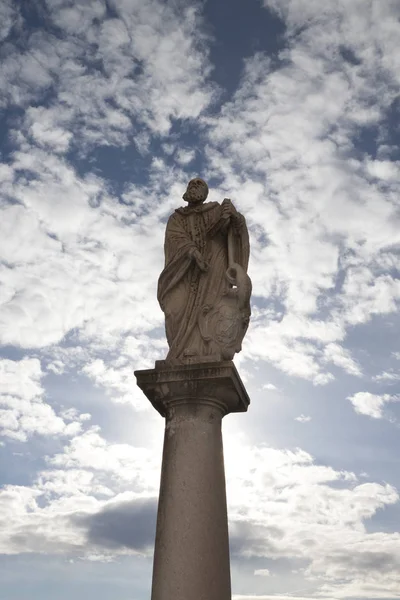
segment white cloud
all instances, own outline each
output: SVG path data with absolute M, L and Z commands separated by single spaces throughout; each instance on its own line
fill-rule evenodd
M 269 569 L 258 569 L 254 571 L 254 575 L 258 576 L 267 577 L 271 576 Z
M 285 331 L 285 326 L 275 322 L 265 324 L 256 322 L 249 327 L 249 332 L 244 344 L 244 348 L 247 358 L 252 359 L 258 359 L 260 358 L 271 361 L 285 373 L 313 381 L 314 384 L 319 385 L 328 383 L 334 376 L 329 373 L 323 372 L 319 363 L 318 358 L 319 352 L 317 347 L 313 343 L 292 339 L 296 336 L 292 334 L 287 335 Z
M 373 177 L 378 178 L 385 181 L 398 181 L 400 177 L 400 164 L 398 161 L 378 160 L 367 160 L 367 168 L 369 172 Z
M 348 397 L 356 412 L 376 419 L 380 419 L 384 417 L 384 412 L 385 405 L 391 402 L 398 402 L 400 399 L 398 396 L 392 396 L 388 394 L 378 395 L 367 392 L 357 392 L 352 396 Z
M 93 427 L 80 435 L 74 436 L 65 448 L 63 452 L 48 459 L 49 465 L 62 469 L 86 469 L 100 473 L 106 473 L 116 481 L 119 486 L 128 483 L 135 488 L 137 494 L 150 494 L 158 491 L 159 481 L 159 457 L 155 455 L 152 449 L 135 447 L 128 444 L 110 444 L 101 435 L 98 427 Z
M 52 436 L 74 436 L 81 430 L 81 419 L 77 412 L 73 418 L 69 418 L 67 423 L 62 417 L 57 415 L 53 408 L 43 400 L 44 390 L 41 385 L 43 375 L 39 360 L 26 358 L 19 361 L 0 359 L 0 380 L 1 384 L 0 397 L 0 430 L 2 435 L 18 441 L 25 442 L 33 435 Z
M 36 487 L 42 493 L 51 498 L 52 496 L 65 497 L 70 497 L 82 495 L 90 495 L 104 497 L 109 497 L 114 495 L 113 491 L 101 483 L 94 473 L 88 470 L 71 468 L 67 470 L 55 470 L 43 471 L 38 474 Z
M 373 271 L 365 267 L 348 268 L 346 280 L 343 287 L 343 305 L 345 312 L 345 319 L 351 324 L 360 324 L 365 323 L 370 320 L 373 314 L 387 314 L 397 312 L 397 305 L 400 298 L 400 282 L 389 275 L 382 275 L 374 277 Z
M 15 268 L 2 265 L 0 277 L 5 287 L 0 322 L 2 343 L 20 345 L 24 347 L 41 347 L 58 342 L 72 329 L 84 329 L 84 337 L 98 337 L 118 334 L 122 330 L 146 328 L 150 329 L 161 322 L 161 312 L 157 308 L 154 290 L 157 265 L 156 255 L 161 257 L 162 233 L 150 240 L 145 222 L 138 225 L 126 225 L 125 219 L 132 216 L 132 211 L 106 196 L 103 182 L 93 177 L 82 179 L 68 166 L 58 158 L 32 149 L 31 154 L 16 153 L 16 168 L 30 170 L 38 178 L 26 188 L 25 182 L 17 184 L 12 191 L 27 207 L 13 206 L 4 209 L 2 222 L 5 229 L 13 226 L 14 236 L 1 235 L 3 259 Z M 101 208 L 90 207 L 100 202 Z M 141 254 L 144 246 L 147 253 Z M 152 218 L 149 214 L 149 228 Z
M 4 359 L 0 361 L 1 385 L 1 394 L 20 397 L 31 400 L 42 395 L 44 391 L 41 385 L 42 372 L 40 363 L 38 359 L 23 359 L 20 361 L 15 361 Z
M 324 360 L 332 363 L 344 369 L 349 374 L 357 376 L 363 375 L 359 366 L 351 357 L 349 351 L 337 344 L 332 343 L 327 345 L 324 349 Z
M 317 591 L 327 584 L 326 592 L 315 595 L 322 598 L 346 597 L 344 591 L 352 585 L 351 578 L 365 586 L 371 569 L 383 555 L 393 564 L 400 559 L 398 535 L 386 533 L 368 534 L 363 523 L 380 509 L 398 502 L 398 494 L 392 486 L 373 483 L 358 484 L 355 474 L 316 464 L 309 454 L 299 449 L 295 451 L 250 446 L 228 435 L 224 438 L 231 537 L 242 555 L 273 558 L 302 559 L 308 564 L 306 576 Z M 107 561 L 116 555 L 134 551 L 123 545 L 104 548 L 104 552 L 98 547 L 99 539 L 87 537 L 87 531 L 82 526 L 83 521 L 124 509 L 133 500 L 155 498 L 158 490 L 160 454 L 123 444 L 107 443 L 98 430 L 94 428 L 71 440 L 60 454 L 48 458 L 48 466 L 39 474 L 32 488 L 8 485 L 0 494 L 2 522 L 0 541 L 0 550 L 9 554 L 22 552 L 65 553 Z M 380 582 L 381 589 L 390 590 L 396 575 L 387 570 L 388 582 Z M 268 569 L 257 569 L 254 574 L 268 578 L 273 573 Z M 351 566 L 346 575 L 343 570 L 348 562 Z
M 113 400 L 118 403 L 129 403 L 137 410 L 148 410 L 152 406 L 146 400 L 142 393 L 137 387 L 135 378 L 133 372 L 132 364 L 128 364 L 116 368 L 112 366 L 107 367 L 102 359 L 96 359 L 82 369 L 82 372 L 90 377 L 97 385 L 102 386 L 106 389 Z
M 130 132 L 137 130 L 136 124 L 147 127 L 153 132 L 168 134 L 172 119 L 195 118 L 207 107 L 213 96 L 212 88 L 206 79 L 209 69 L 202 42 L 204 37 L 199 26 L 202 21 L 195 4 L 179 10 L 172 5 L 163 5 L 155 0 L 145 2 L 117 0 L 112 5 L 118 16 L 109 19 L 105 13 L 105 6 L 103 2 L 77 3 L 72 6 L 65 2 L 49 5 L 53 23 L 64 31 L 65 39 L 57 48 L 59 64 L 58 73 L 57 103 L 50 107 L 46 122 L 53 122 L 54 129 L 64 121 L 67 113 L 70 127 L 82 121 L 85 127 L 77 129 L 77 136 L 85 143 L 128 144 Z M 88 70 L 85 65 L 88 59 L 93 62 L 100 61 L 101 68 Z M 52 42 L 50 35 L 37 42 L 39 49 Z M 54 109 L 57 105 L 62 110 L 57 113 Z
M 398 91 L 399 73 L 395 38 L 400 34 L 397 10 L 391 2 L 371 2 L 363 10 L 362 19 L 358 2 L 325 2 L 322 12 L 319 4 L 303 0 L 265 1 L 264 6 L 277 12 L 286 24 L 288 45 L 280 54 L 282 63 L 277 65 L 260 52 L 246 61 L 241 82 L 231 101 L 226 103 L 217 117 L 205 121 L 210 126 L 207 150 L 211 174 L 221 177 L 220 193 L 235 198 L 248 219 L 252 236 L 251 272 L 255 297 L 266 298 L 272 305 L 276 302 L 284 318 L 277 317 L 272 330 L 266 308 L 255 324 L 253 318 L 245 351 L 249 358 L 264 358 L 287 373 L 322 383 L 333 378 L 326 370 L 329 361 L 358 377 L 362 370 L 347 350 L 338 346 L 345 339 L 349 326 L 367 323 L 373 315 L 388 315 L 398 311 L 400 288 L 388 265 L 383 267 L 382 256 L 396 263 L 395 249 L 400 241 L 396 205 L 399 190 L 397 162 L 389 157 L 374 160 L 362 155 L 358 141 L 364 127 L 380 126 L 382 153 L 388 129 L 387 112 Z M 360 64 L 352 64 L 341 57 L 347 48 L 354 52 Z M 378 12 L 381 16 L 377 28 L 369 26 Z M 324 339 L 321 321 L 332 337 Z M 287 320 L 292 325 L 293 335 L 288 339 Z M 336 345 L 318 349 L 320 343 Z M 312 342 L 305 346 L 304 337 Z
M 277 390 L 277 388 L 274 384 L 270 383 L 267 383 L 262 385 L 262 389 L 270 390 L 273 391 Z
M 91 419 L 91 415 L 88 413 L 82 413 L 80 414 L 77 409 L 72 407 L 64 410 L 60 413 L 60 415 L 63 419 L 68 421 L 77 420 L 83 422 L 87 421 Z
M 381 597 L 385 597 L 398 579 L 398 565 L 400 561 L 400 533 L 368 533 L 364 523 L 380 510 L 399 502 L 398 492 L 393 486 L 374 483 L 359 483 L 354 473 L 337 471 L 322 465 L 317 465 L 309 454 L 299 449 L 295 451 L 250 446 L 228 437 L 225 441 L 228 501 L 231 537 L 239 556 L 273 559 L 302 560 L 306 565 L 304 587 L 307 596 L 329 598 L 346 597 L 346 589 L 356 581 L 364 583 L 359 589 L 364 591 L 370 584 L 381 590 Z M 318 593 L 326 585 L 326 593 Z
M 301 423 L 311 422 L 311 417 L 302 414 L 297 417 L 295 417 L 295 420 Z
M 197 3 L 164 3 L 153 0 L 113 0 L 111 19 L 102 1 L 47 2 L 51 21 L 63 31 L 59 39 L 47 31 L 36 31 L 28 38 L 21 27 L 18 49 L 10 35 L 0 66 L 0 106 L 19 108 L 9 139 L 12 153 L 0 167 L 0 282 L 3 291 L 0 307 L 0 343 L 29 349 L 40 348 L 42 367 L 36 358 L 2 362 L 2 425 L 9 439 L 29 440 L 34 434 L 72 437 L 55 455 L 51 455 L 31 486 L 6 486 L 1 493 L 0 551 L 8 552 L 77 553 L 92 560 L 110 560 L 110 555 L 92 547 L 73 517 L 99 514 L 104 508 L 158 495 L 161 451 L 107 440 L 95 425 L 81 434 L 91 416 L 70 406 L 57 412 L 46 393 L 44 371 L 67 378 L 73 370 L 85 374 L 115 402 L 126 402 L 136 410 L 150 406 L 135 384 L 134 368 L 150 368 L 166 351 L 162 314 L 156 302 L 156 283 L 163 264 L 162 247 L 166 217 L 179 205 L 193 159 L 208 159 L 205 175 L 221 183 L 210 194 L 211 201 L 230 196 L 249 221 L 252 248 L 250 270 L 254 286 L 253 318 L 239 362 L 244 364 L 241 374 L 251 379 L 245 360 L 271 362 L 284 373 L 322 386 L 334 380 L 330 369 L 360 377 L 368 368 L 354 359 L 345 341 L 348 332 L 367 325 L 374 314 L 386 318 L 399 312 L 400 288 L 397 276 L 399 166 L 386 117 L 399 89 L 398 8 L 388 0 L 312 2 L 308 0 L 265 1 L 285 19 L 287 44 L 275 63 L 261 53 L 247 58 L 238 91 L 219 109 L 215 104 L 207 44 Z M 239 556 L 300 561 L 306 564 L 304 589 L 293 592 L 234 597 L 247 600 L 312 597 L 329 599 L 398 597 L 399 533 L 368 533 L 365 521 L 399 500 L 395 487 L 371 482 L 360 483 L 354 473 L 322 465 L 304 450 L 246 446 L 225 438 L 229 510 L 233 539 L 241 541 Z M 95 157 L 100 145 L 112 159 L 132 150 L 126 186 L 105 175 Z M 348 398 L 358 413 L 382 419 L 386 405 L 398 397 L 360 392 Z M 22 22 L 15 6 L 5 0 L 0 7 L 0 39 Z M 190 122 L 202 128 L 202 143 L 193 150 L 170 128 Z M 359 139 L 365 128 L 376 127 L 377 156 L 367 156 Z M 272 568 L 254 570 L 266 588 Z M 389 366 L 375 380 L 382 383 L 395 381 Z M 137 178 L 141 159 L 148 182 Z M 258 389 L 277 389 L 260 379 Z M 302 414 L 294 418 L 303 424 L 312 418 Z M 352 61 L 341 59 L 345 52 L 354 54 Z
M 244 543 L 241 552 L 270 558 L 287 557 L 302 558 L 308 560 L 310 573 L 318 575 L 319 568 L 338 568 L 329 558 L 336 553 L 351 551 L 354 557 L 354 572 L 363 572 L 363 554 L 379 542 L 382 551 L 397 557 L 396 534 L 367 534 L 362 523 L 379 509 L 397 502 L 399 496 L 394 488 L 373 483 L 358 484 L 354 474 L 315 464 L 311 456 L 300 449 L 294 452 L 264 447 L 251 447 L 228 436 L 225 440 L 229 513 L 231 521 L 231 535 Z M 93 429 L 72 439 L 62 453 L 48 458 L 48 466 L 38 476 L 32 487 L 7 486 L 0 494 L 2 520 L 0 546 L 3 552 L 77 552 L 82 555 L 94 553 L 78 524 L 78 515 L 94 515 L 108 506 L 115 506 L 123 501 L 156 497 L 158 491 L 160 454 L 125 444 L 107 443 L 98 430 Z M 126 551 L 123 547 L 113 549 L 113 554 Z M 341 486 L 331 487 L 332 482 L 340 482 Z M 244 531 L 251 531 L 252 544 L 248 533 L 243 537 Z M 258 575 L 268 575 L 262 569 Z
M 82 494 L 78 500 L 72 501 L 67 498 L 41 508 L 38 502 L 42 492 L 38 489 L 21 486 L 5 486 L 0 492 L 1 518 L 0 551 L 4 554 L 15 554 L 27 552 L 60 554 L 65 552 L 82 550 L 85 544 L 85 534 L 77 528 L 71 528 L 70 517 L 74 510 L 94 511 L 97 507 L 97 503 L 94 498 Z
M 63 374 L 65 369 L 65 365 L 59 360 L 55 360 L 52 362 L 48 363 L 46 367 L 47 371 L 53 372 L 54 374 L 59 375 Z
M 380 574 L 375 571 L 369 576 L 357 577 L 341 586 L 337 586 L 329 584 L 322 585 L 318 591 L 318 597 L 323 598 L 331 598 L 334 593 L 333 599 L 350 598 L 376 599 L 381 598 L 383 593 L 385 598 L 398 598 L 399 579 L 396 573 L 390 573 Z
M 195 150 L 181 148 L 177 153 L 175 158 L 180 165 L 185 166 L 191 163 L 194 159 L 196 155 L 196 154 Z
M 163 321 L 155 300 L 155 285 L 162 263 L 161 249 L 164 224 L 160 223 L 181 197 L 185 175 L 168 169 L 166 162 L 155 156 L 151 168 L 153 180 L 146 190 L 134 185 L 123 193 L 125 207 L 109 192 L 107 182 L 99 177 L 80 177 L 60 155 L 80 140 L 84 153 L 97 143 L 124 145 L 141 118 L 139 135 L 144 135 L 143 120 L 150 131 L 167 132 L 172 118 L 197 118 L 212 100 L 212 88 L 204 82 L 208 72 L 207 54 L 200 31 L 201 19 L 194 5 L 177 14 L 172 7 L 164 7 L 161 17 L 152 4 L 120 2 L 114 3 L 118 17 L 105 19 L 104 6 L 97 2 L 71 7 L 63 2 L 50 6 L 53 20 L 67 33 L 54 54 L 54 39 L 44 33 L 33 38 L 31 50 L 50 79 L 56 83 L 53 99 L 47 107 L 28 107 L 21 130 L 14 138 L 21 149 L 14 154 L 14 183 L 6 182 L 3 190 L 23 204 L 8 208 L 4 214 L 4 227 L 15 226 L 14 240 L 25 239 L 23 243 L 4 241 L 2 251 L 6 261 L 21 263 L 13 274 L 4 268 L 7 304 L 4 311 L 3 342 L 36 347 L 58 342 L 72 329 L 86 342 L 115 346 L 123 333 L 149 332 Z M 397 283 L 388 276 L 354 289 L 355 268 L 350 265 L 341 296 L 329 298 L 337 278 L 343 235 L 352 249 L 360 237 L 360 218 L 337 220 L 343 201 L 346 212 L 357 210 L 353 198 L 342 190 L 357 190 L 357 196 L 367 200 L 365 224 L 377 216 L 382 225 L 368 229 L 369 250 L 397 235 L 395 227 L 389 230 L 392 205 L 387 202 L 382 210 L 383 193 L 366 182 L 367 165 L 338 154 L 335 144 L 321 140 L 321 134 L 348 111 L 348 105 L 328 102 L 336 85 L 344 87 L 343 75 L 335 71 L 321 83 L 301 73 L 303 63 L 311 70 L 313 57 L 306 55 L 299 37 L 302 54 L 293 46 L 290 64 L 274 72 L 261 54 L 247 61 L 242 83 L 232 103 L 226 103 L 209 133 L 210 171 L 226 175 L 217 193 L 232 196 L 243 207 L 256 239 L 252 243 L 254 293 L 280 301 L 284 307 L 284 319 L 268 321 L 266 311 L 253 320 L 245 356 L 271 361 L 287 373 L 324 385 L 334 378 L 326 369 L 330 361 L 356 375 L 361 370 L 346 350 L 323 346 L 344 341 L 347 323 L 366 322 L 374 312 L 382 314 L 395 310 L 399 292 Z M 87 69 L 80 53 L 87 43 L 98 48 L 92 58 L 101 61 L 104 71 Z M 177 158 L 187 164 L 194 150 L 179 148 Z M 268 186 L 253 180 L 253 172 L 268 173 Z M 241 163 L 241 177 L 231 171 L 236 160 Z M 227 147 L 222 158 L 217 151 L 218 143 Z M 321 304 L 329 316 L 318 317 Z M 170 104 L 171 97 L 182 99 L 182 104 Z M 360 91 L 345 89 L 348 97 Z M 36 335 L 43 314 L 41 336 Z M 338 121 L 345 134 L 347 123 Z M 289 114 L 296 114 L 296 121 L 289 121 Z M 129 35 L 134 22 L 136 36 Z M 269 244 L 260 240 L 266 234 Z M 317 109 L 322 121 L 314 117 Z
M 4 554 L 33 553 L 72 554 L 84 557 L 98 555 L 81 524 L 82 519 L 95 514 L 102 510 L 128 501 L 154 499 L 158 493 L 161 447 L 156 451 L 124 444 L 109 443 L 100 435 L 98 427 L 92 429 L 71 439 L 62 452 L 46 459 L 47 467 L 38 473 L 31 487 L 7 485 L 0 491 L 0 552 Z M 111 555 L 129 552 L 124 546 L 113 549 Z M 110 550 L 103 554 L 109 558 Z
M 61 122 L 59 111 L 52 109 L 47 109 L 43 107 L 30 107 L 26 112 L 26 124 L 29 133 L 33 139 L 39 146 L 48 147 L 51 151 L 56 152 L 65 153 L 68 149 L 73 136 L 71 132 L 57 125 L 57 119 Z
M 0 41 L 3 42 L 7 38 L 11 31 L 13 26 L 18 23 L 19 19 L 19 12 L 17 7 L 12 2 L 12 0 L 4 0 L 0 6 Z
M 385 371 L 383 371 L 383 372 L 373 377 L 374 381 L 381 382 L 395 382 L 400 380 L 400 374 L 390 371 L 391 372 Z
M 151 182 L 146 189 L 133 183 L 123 194 L 126 199 L 135 196 L 136 206 L 119 204 L 119 198 L 110 194 L 108 181 L 93 175 L 78 175 L 66 152 L 89 153 L 100 145 L 121 147 L 134 141 L 144 153 L 153 134 L 167 136 L 174 120 L 196 119 L 214 98 L 214 88 L 207 79 L 210 69 L 199 10 L 195 4 L 179 7 L 161 4 L 155 0 L 128 2 L 113 2 L 114 17 L 109 19 L 103 2 L 47 2 L 48 18 L 64 32 L 60 39 L 46 29 L 39 29 L 25 39 L 25 30 L 21 29 L 25 50 L 18 49 L 12 42 L 6 47 L 0 71 L 3 106 L 19 106 L 26 110 L 10 136 L 15 149 L 8 163 L 0 166 L 0 194 L 13 202 L 2 204 L 0 240 L 0 281 L 3 285 L 0 325 L 0 343 L 35 348 L 56 344 L 72 331 L 94 345 L 108 347 L 118 344 L 122 333 L 148 331 L 161 324 L 162 316 L 155 299 L 155 286 L 162 263 L 163 220 L 182 193 L 185 176 L 172 170 L 167 174 L 163 163 L 154 158 Z M 2 3 L 4 37 L 17 11 L 10 3 Z M 178 152 L 182 164 L 193 159 L 192 149 Z M 135 209 L 138 204 L 147 208 L 139 222 Z M 44 106 L 39 104 L 45 93 L 48 97 Z

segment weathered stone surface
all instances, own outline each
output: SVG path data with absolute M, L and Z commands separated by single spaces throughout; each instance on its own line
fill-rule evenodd
M 221 422 L 223 416 L 231 412 L 246 411 L 249 403 L 249 398 L 233 363 L 225 362 L 185 365 L 172 365 L 160 360 L 155 369 L 136 371 L 137 383 L 155 407 L 166 419 L 153 573 L 152 600 L 231 600 L 228 527 Z
M 219 403 L 223 414 L 234 412 L 246 412 L 250 400 L 234 364 L 233 361 L 196 363 L 187 365 L 172 365 L 165 361 L 156 361 L 156 369 L 135 371 L 138 385 L 161 415 L 166 416 L 171 403 L 175 404 L 181 400 L 187 403 L 192 403 L 204 402 L 211 398 L 213 403 Z
M 190 181 L 183 197 L 188 203 L 187 207 L 177 209 L 169 218 L 165 236 L 165 267 L 160 276 L 158 284 L 158 299 L 165 316 L 167 340 L 170 348 L 166 361 L 184 364 L 200 362 L 210 359 L 223 361 L 232 359 L 235 353 L 241 351 L 241 344 L 249 323 L 250 312 L 251 281 L 247 274 L 249 255 L 249 238 L 245 219 L 227 198 L 221 204 L 214 202 L 205 203 L 208 193 L 208 185 L 202 180 L 197 178 Z

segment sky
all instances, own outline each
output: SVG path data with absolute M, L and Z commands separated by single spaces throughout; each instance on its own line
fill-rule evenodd
M 247 413 L 226 416 L 223 426 L 230 536 L 233 600 L 359 600 L 400 598 L 400 262 L 400 118 L 400 3 L 394 0 L 1 0 L 0 5 L 0 381 L 0 600 L 144 600 L 149 598 L 164 422 L 136 385 L 133 370 L 150 368 L 167 354 L 163 316 L 156 299 L 157 279 L 163 267 L 163 240 L 167 217 L 185 202 L 181 198 L 189 179 L 197 175 L 209 181 L 211 202 L 229 197 L 246 218 L 251 240 L 252 318 L 242 351 L 234 360 L 252 401 Z

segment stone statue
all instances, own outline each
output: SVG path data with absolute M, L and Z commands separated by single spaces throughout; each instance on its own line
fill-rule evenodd
M 226 199 L 220 204 L 216 202 L 205 203 L 208 193 L 208 186 L 201 178 L 195 178 L 189 182 L 183 198 L 189 206 L 176 209 L 168 220 L 165 237 L 165 266 L 158 280 L 158 300 L 165 315 L 167 340 L 170 348 L 165 363 L 185 364 L 227 360 L 232 360 L 235 353 L 241 351 L 241 344 L 249 323 L 250 313 L 251 281 L 247 274 L 249 255 L 249 238 L 245 218 L 237 212 L 230 200 Z

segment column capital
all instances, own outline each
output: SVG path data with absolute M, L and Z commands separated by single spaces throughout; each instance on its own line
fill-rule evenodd
M 212 404 L 219 408 L 224 415 L 234 412 L 246 412 L 250 401 L 248 394 L 233 362 L 232 361 L 199 363 L 183 365 L 170 364 L 163 361 L 157 361 L 154 369 L 134 371 L 137 383 L 157 411 L 165 418 L 169 406 L 180 404 Z

